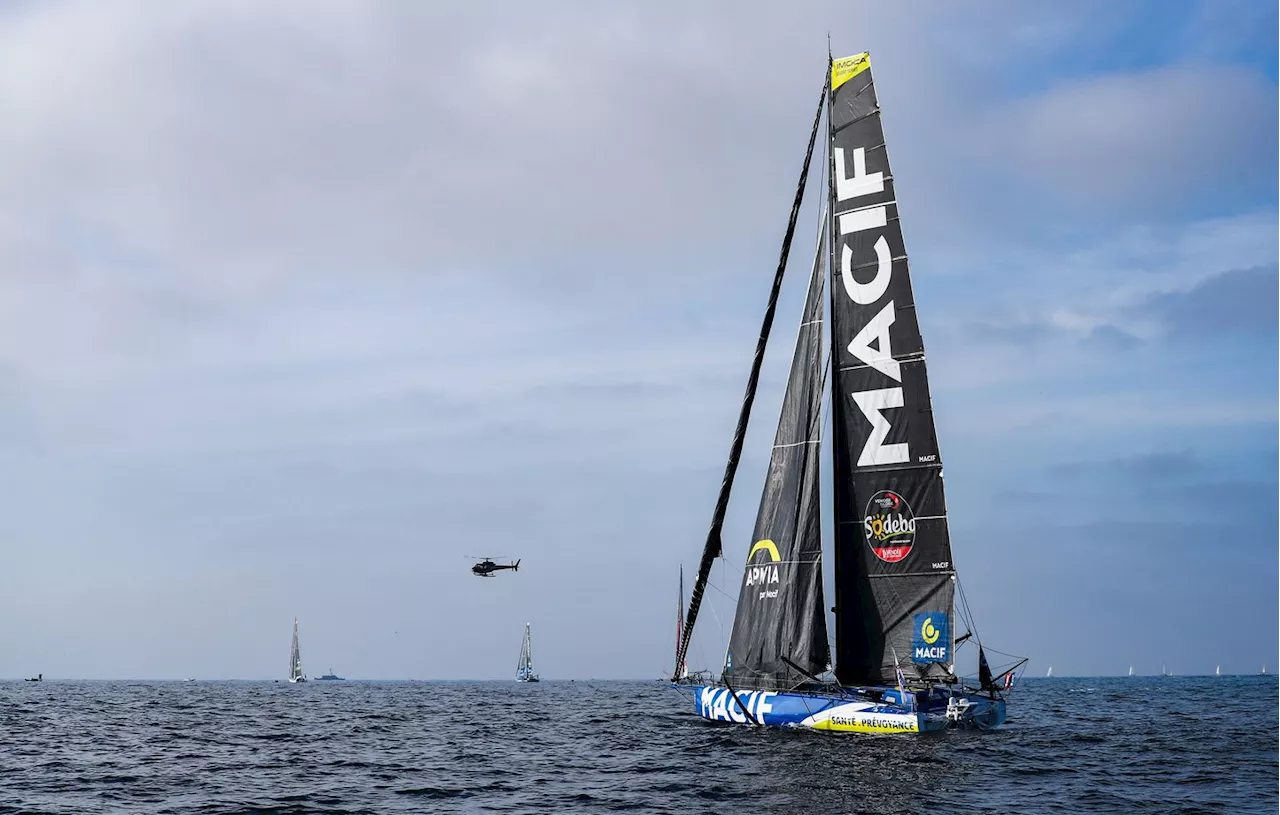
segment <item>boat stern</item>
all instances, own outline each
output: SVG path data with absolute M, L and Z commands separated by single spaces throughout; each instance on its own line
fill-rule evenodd
M 952 696 L 948 701 L 946 716 L 953 726 L 968 729 L 988 730 L 996 728 L 1004 724 L 1007 717 L 1005 701 L 1000 698 L 984 697 L 976 696 Z

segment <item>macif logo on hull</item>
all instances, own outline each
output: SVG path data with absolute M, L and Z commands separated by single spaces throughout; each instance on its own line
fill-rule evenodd
M 767 714 L 772 712 L 773 707 L 771 703 L 779 694 L 772 692 L 748 691 L 735 694 L 726 688 L 703 687 L 698 698 L 698 714 L 707 719 L 743 723 L 752 720 L 759 722 Z
M 912 660 L 916 663 L 928 664 L 938 662 L 949 663 L 950 633 L 949 615 L 944 611 L 919 613 L 914 615 Z
M 890 490 L 881 490 L 872 496 L 865 510 L 863 531 L 868 544 L 878 559 L 888 563 L 898 563 L 910 555 L 916 532 L 916 521 L 910 507 L 902 496 Z

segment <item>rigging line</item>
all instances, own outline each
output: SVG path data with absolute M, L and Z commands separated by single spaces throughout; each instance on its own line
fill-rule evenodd
M 736 603 L 738 598 L 734 595 L 730 595 L 714 584 L 708 582 L 708 587 L 713 589 L 721 595 L 732 602 Z M 745 572 L 745 565 L 744 570 Z M 713 611 L 714 613 L 714 606 Z
M 981 647 L 982 642 L 964 590 L 963 585 L 957 575 L 956 580 L 957 595 L 959 596 L 968 627 Z
M 799 211 L 803 198 L 823 110 L 827 99 L 830 74 L 829 69 L 825 75 L 816 112 L 773 283 L 756 348 L 745 394 L 716 506 L 704 546 L 697 579 L 691 597 L 684 630 L 677 655 L 677 665 L 686 653 L 701 602 L 705 583 L 715 560 L 723 551 L 721 536 L 725 516 L 743 445 L 768 340 Z
M 722 622 L 714 605 L 715 604 L 711 604 L 711 609 L 722 638 L 724 634 L 724 627 Z M 730 596 L 718 588 L 713 586 L 719 592 L 727 598 Z M 736 598 L 729 598 L 731 599 L 736 600 Z
M 988 651 L 988 652 L 1003 656 L 1016 660 L 1028 660 L 1030 657 L 1003 652 L 987 646 L 984 650 Z

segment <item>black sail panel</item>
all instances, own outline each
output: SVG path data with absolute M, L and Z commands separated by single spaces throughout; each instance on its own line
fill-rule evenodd
M 722 554 L 721 534 L 755 396 L 763 360 L 772 326 L 778 298 L 809 173 L 811 159 L 827 98 L 828 84 L 824 78 L 790 215 L 754 355 L 746 389 L 716 505 L 704 545 L 702 555 L 677 649 L 676 665 L 684 665 L 701 602 L 714 560 Z
M 836 675 L 843 684 L 892 683 L 898 666 L 908 675 L 940 677 L 950 673 L 954 658 L 954 579 L 942 481 L 942 466 L 931 408 L 923 346 L 916 318 L 907 259 L 868 53 L 833 61 L 831 72 L 829 198 L 831 233 L 832 416 L 835 535 Z
M 820 240 L 813 269 L 765 484 L 746 564 L 723 674 L 731 687 L 752 689 L 789 688 L 807 681 L 806 674 L 819 674 L 829 667 L 826 616 L 822 593 L 819 467 L 823 388 L 823 321 L 825 282 Z

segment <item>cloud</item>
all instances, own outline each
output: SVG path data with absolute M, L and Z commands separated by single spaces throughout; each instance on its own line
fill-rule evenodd
M 1273 265 L 1227 271 L 1204 279 L 1188 290 L 1154 295 L 1135 309 L 1138 314 L 1158 321 L 1167 335 L 1175 339 L 1198 340 L 1227 335 L 1274 337 L 1278 330 L 1277 304 L 1280 300 L 1280 267 Z
M 1228 32 L 1193 65 L 1106 64 L 1112 40 L 1143 20 L 1108 4 L 1026 6 L 1001 0 L 952 9 L 923 4 L 861 7 L 854 35 L 842 2 L 782 7 L 764 3 L 435 7 L 344 3 L 254 4 L 9 4 L 0 17 L 0 449 L 6 456 L 0 538 L 18 543 L 0 582 L 0 619 L 42 621 L 9 637 L 15 656 L 53 672 L 260 675 L 278 665 L 293 614 L 342 673 L 388 675 L 505 675 L 520 634 L 502 628 L 537 608 L 540 643 L 562 673 L 652 674 L 666 653 L 676 562 L 693 562 L 714 500 L 832 31 L 837 52 L 872 48 L 899 188 L 956 517 L 973 516 L 1005 478 L 1033 482 L 1042 464 L 1180 448 L 1232 443 L 1275 420 L 1275 397 L 1211 354 L 1223 338 L 1194 334 L 1191 302 L 1263 301 L 1262 281 L 1215 275 L 1275 262 L 1273 175 L 1238 175 L 1275 130 L 1247 109 L 1272 85 L 1249 61 L 1215 64 L 1238 35 Z M 787 286 L 726 536 L 749 534 L 802 292 Z M 461 554 L 525 554 L 519 581 L 468 582 Z M 1211 81 L 1224 83 L 1195 122 L 1165 108 Z M 1256 372 L 1266 325 L 1259 310 L 1238 360 Z M 794 251 L 806 266 L 817 206 L 808 201 Z M 1180 166 L 1192 148 L 1226 156 L 1215 171 Z M 195 631 L 203 645 L 182 668 L 166 655 Z M 153 614 L 177 604 L 191 611 L 179 622 Z M 441 627 L 467 608 L 476 626 Z M 1168 128 L 1188 124 L 1187 146 Z
M 1002 114 L 1008 150 L 1022 179 L 1030 180 L 1074 205 L 1111 213 L 1136 207 L 1153 212 L 1212 212 L 1236 205 L 1242 198 L 1258 201 L 1274 197 L 1277 147 L 1274 119 L 1275 84 L 1257 72 L 1243 67 L 1205 63 L 1165 66 L 1145 71 L 1078 78 L 1031 98 Z

